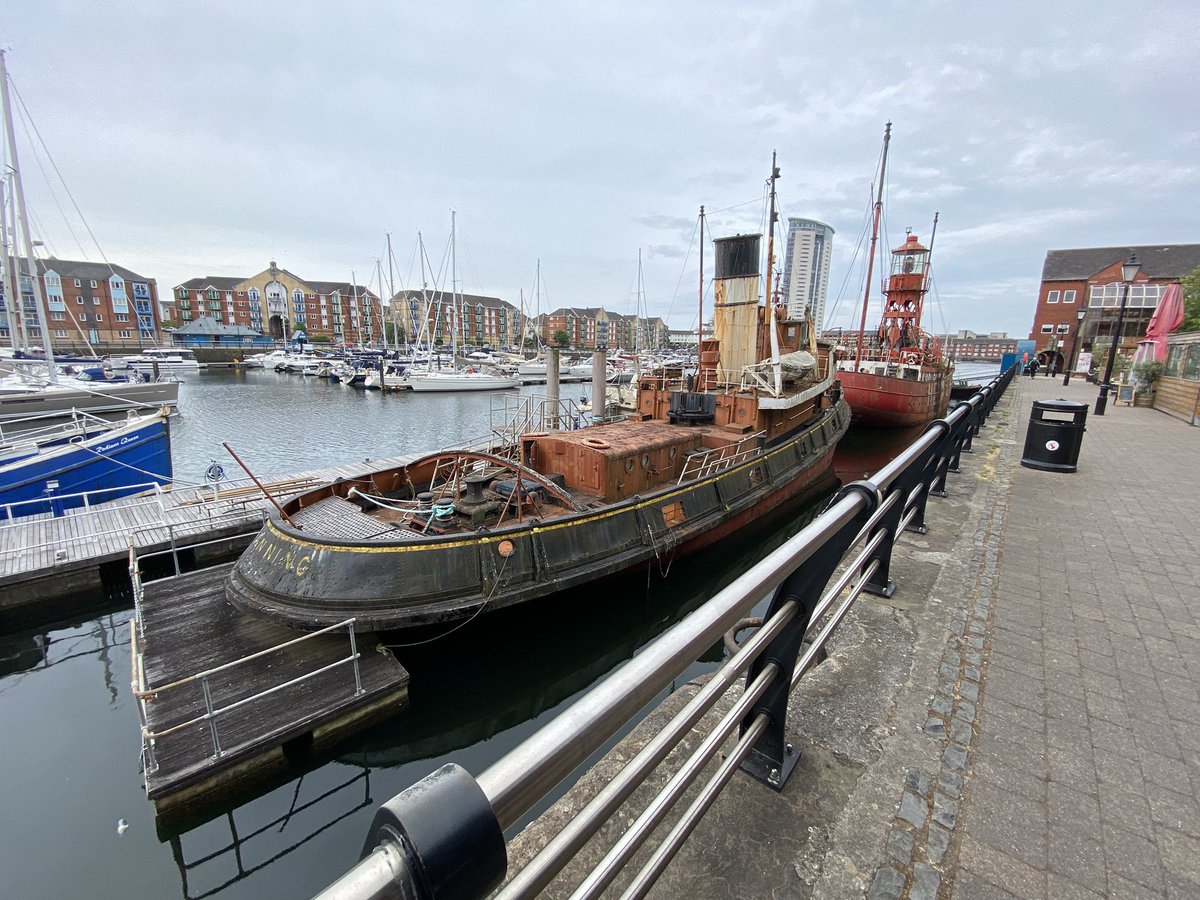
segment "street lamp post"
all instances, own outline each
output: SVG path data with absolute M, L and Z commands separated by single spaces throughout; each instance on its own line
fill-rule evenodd
M 1063 384 L 1065 386 L 1069 384 L 1072 371 L 1077 363 L 1079 354 L 1082 326 L 1086 313 L 1086 309 L 1082 304 L 1077 312 L 1077 326 L 1075 332 L 1075 336 L 1072 348 L 1072 353 L 1069 359 L 1064 377 Z
M 1141 265 L 1135 254 L 1131 254 L 1127 262 L 1122 265 L 1122 290 L 1116 326 L 1108 356 L 1104 377 L 1096 403 L 1094 413 L 1098 416 L 1105 415 L 1108 395 L 1112 387 L 1110 381 L 1116 355 L 1121 337 L 1124 316 L 1130 283 L 1135 279 Z

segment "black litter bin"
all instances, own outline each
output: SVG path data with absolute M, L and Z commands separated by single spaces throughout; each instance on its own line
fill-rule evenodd
M 1087 404 L 1059 399 L 1047 401 L 1037 401 L 1033 403 L 1021 465 L 1029 468 L 1059 472 L 1075 472 L 1084 431 L 1088 408 Z

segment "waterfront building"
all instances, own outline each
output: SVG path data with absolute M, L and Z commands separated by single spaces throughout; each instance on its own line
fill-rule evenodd
M 819 331 L 822 327 L 825 312 L 834 230 L 831 226 L 813 219 L 790 217 L 788 221 L 788 234 L 784 251 L 784 266 L 781 286 L 782 298 L 787 307 L 789 317 L 799 319 L 807 306 Z
M 450 345 L 453 333 L 462 345 L 501 347 L 519 346 L 524 317 L 514 304 L 497 297 L 437 291 L 403 290 L 394 295 L 388 303 L 389 340 L 416 341 L 422 332 L 422 322 L 426 323 L 425 331 L 434 344 Z
M 37 260 L 37 271 L 46 305 L 47 320 L 52 344 L 56 346 L 78 345 L 139 346 L 144 343 L 156 344 L 159 339 L 158 298 L 155 280 L 117 265 L 51 258 Z M 32 279 L 28 274 L 20 274 L 21 313 L 14 321 L 24 332 L 23 343 L 30 347 L 39 347 L 43 344 Z M 0 339 L 7 343 L 11 339 L 5 294 L 0 286 Z
M 661 317 L 639 317 L 610 312 L 601 307 L 584 308 L 559 308 L 538 318 L 539 333 L 544 344 L 554 345 L 559 334 L 567 335 L 567 346 L 577 350 L 594 350 L 599 348 L 650 349 L 662 349 L 670 345 L 670 331 Z
M 1079 349 L 1086 351 L 1097 345 L 1108 346 L 1116 339 L 1119 347 L 1130 353 L 1145 334 L 1150 319 L 1167 286 L 1179 281 L 1200 266 L 1200 244 L 1153 245 L 1051 250 L 1046 255 L 1029 339 L 1036 341 L 1038 359 L 1061 370 L 1075 349 L 1072 342 L 1078 334 Z M 1121 334 L 1115 334 L 1122 293 L 1122 265 L 1134 253 L 1142 265 L 1135 281 L 1128 288 Z
M 949 358 L 956 361 L 975 361 L 1000 362 L 1005 354 L 1015 354 L 1017 350 L 1017 338 L 1011 338 L 1004 332 L 994 332 L 986 334 L 979 334 L 969 330 L 961 330 L 954 334 L 939 335 L 938 337 Z
M 350 282 L 308 280 L 281 268 L 272 260 L 268 268 L 251 277 L 205 276 L 191 279 L 174 288 L 171 307 L 171 319 L 181 326 L 207 315 L 218 323 L 245 327 L 279 340 L 290 340 L 302 333 L 311 341 L 371 345 L 382 341 L 383 312 L 381 299 L 365 286 Z

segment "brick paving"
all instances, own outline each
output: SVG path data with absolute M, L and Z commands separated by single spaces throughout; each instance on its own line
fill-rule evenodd
M 1096 386 L 1050 378 L 1014 381 L 1012 435 L 1000 457 L 996 529 L 981 529 L 979 588 L 942 662 L 943 687 L 932 702 L 926 731 L 948 735 L 940 777 L 963 775 L 937 785 L 912 771 L 904 793 L 923 814 L 933 792 L 933 822 L 916 825 L 912 866 L 900 894 L 888 889 L 897 879 L 880 869 L 870 889 L 877 896 L 980 898 L 1200 897 L 1200 429 L 1151 409 L 1110 406 L 1104 418 L 1089 412 L 1077 474 L 1049 473 L 1018 466 L 1032 401 L 1062 397 L 1093 404 Z

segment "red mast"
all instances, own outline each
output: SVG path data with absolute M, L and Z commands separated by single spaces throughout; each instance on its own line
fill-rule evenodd
M 891 123 L 887 122 L 885 128 L 884 142 L 879 177 L 877 197 L 874 207 L 873 221 L 864 298 L 855 361 L 855 372 L 861 368 L 865 327 L 874 260 L 877 245 L 882 203 L 882 197 L 890 136 Z

